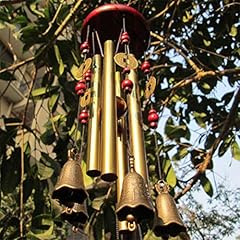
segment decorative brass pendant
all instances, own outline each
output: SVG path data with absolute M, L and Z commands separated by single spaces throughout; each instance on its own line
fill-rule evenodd
M 81 80 L 83 76 L 90 68 L 92 63 L 92 59 L 91 58 L 87 58 L 80 66 L 77 70 L 77 71 L 74 77 L 75 77 L 76 80 Z
M 156 78 L 152 76 L 151 76 L 148 81 L 146 85 L 145 92 L 145 97 L 146 99 L 150 98 L 153 93 L 154 93 L 156 85 Z
M 123 53 L 117 53 L 114 57 L 115 63 L 119 66 L 123 68 L 127 67 L 133 70 L 137 68 L 138 66 L 138 62 L 134 56 L 129 54 Z
M 85 202 L 82 204 L 74 203 L 73 207 L 67 207 L 62 211 L 61 215 L 62 219 L 67 221 L 74 226 L 78 227 L 80 223 L 80 225 L 81 225 L 85 224 L 88 218 L 87 207 Z
M 156 218 L 153 230 L 156 236 L 161 236 L 165 235 L 176 236 L 181 232 L 185 232 L 186 231 L 186 227 L 185 227 L 179 214 L 174 200 L 170 194 L 169 193 L 168 187 L 166 183 L 165 182 L 161 180 L 156 185 L 156 190 L 158 191 L 158 195 L 156 201 Z
M 72 203 L 79 203 L 81 204 L 86 199 L 88 195 L 86 191 L 85 190 L 83 179 L 83 174 L 81 168 L 80 162 L 75 160 L 73 160 L 73 154 L 74 156 L 73 150 L 69 150 L 69 153 L 68 160 L 64 165 L 61 172 L 59 179 L 52 194 L 52 198 L 54 199 L 58 199 L 60 203 L 61 203 L 67 206 Z
M 144 219 L 153 217 L 154 213 L 153 206 L 147 189 L 146 184 L 143 178 L 140 174 L 136 173 L 134 169 L 131 168 L 131 172 L 126 175 L 123 181 L 122 188 L 121 196 L 117 208 L 116 213 L 120 221 L 127 220 L 128 222 L 128 229 L 133 232 L 136 228 L 136 222 L 140 222 Z

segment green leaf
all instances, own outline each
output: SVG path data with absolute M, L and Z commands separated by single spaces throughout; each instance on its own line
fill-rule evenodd
M 199 112 L 201 113 L 197 112 L 193 112 L 193 115 L 195 120 L 200 127 L 205 128 L 206 128 L 205 117 L 206 119 L 207 114 L 204 112 Z
M 54 168 L 48 166 L 40 162 L 37 162 L 38 172 L 39 175 L 38 176 L 40 180 L 45 180 L 49 178 L 53 175 L 54 171 Z
M 240 151 L 239 144 L 235 141 L 233 141 L 231 145 L 231 150 L 233 158 L 237 160 L 240 160 Z
M 55 43 L 54 48 L 54 50 L 57 61 L 59 65 L 59 69 L 58 69 L 60 77 L 63 73 L 64 71 L 64 66 L 63 62 L 59 49 L 59 48 Z
M 33 98 L 34 97 L 35 98 L 45 96 L 43 97 L 48 97 L 52 94 L 55 93 L 59 90 L 59 86 L 47 86 L 49 87 L 44 87 L 33 90 L 31 94 Z
M 60 93 L 55 93 L 57 94 L 53 94 L 50 98 L 48 103 L 49 107 L 49 109 L 52 113 L 53 112 L 56 110 L 58 102 L 60 95 Z
M 177 180 L 176 175 L 171 163 L 170 159 L 165 159 L 164 163 L 163 170 L 166 176 L 166 180 L 169 185 L 173 188 L 176 186 Z
M 223 141 L 220 145 L 218 151 L 218 153 L 219 157 L 223 156 L 230 146 L 234 138 L 232 137 L 234 136 L 229 136 L 224 140 Z
M 40 136 L 41 141 L 45 144 L 47 145 L 51 145 L 55 140 L 56 139 L 55 134 L 52 128 L 47 128 L 45 132 Z
M 54 235 L 53 237 L 54 223 L 51 216 L 52 215 L 43 214 L 39 215 L 32 220 L 33 222 L 31 229 L 31 230 L 28 234 L 29 239 L 31 239 L 31 237 L 35 237 L 42 240 L 55 239 Z
M 231 29 L 229 33 L 230 36 L 235 37 L 237 36 L 238 32 L 238 30 L 236 26 L 232 25 Z
M 3 158 L 2 162 L 1 171 L 1 187 L 4 194 L 11 193 L 15 190 L 18 185 L 20 181 L 21 158 L 21 150 L 20 148 L 16 148 L 9 158 Z
M 203 39 L 203 42 L 206 47 L 209 47 L 211 45 L 211 41 Z
M 213 196 L 213 188 L 211 183 L 209 179 L 204 175 L 203 174 L 200 178 L 200 182 L 205 192 L 211 197 Z
M 169 117 L 166 123 L 165 128 L 165 134 L 171 139 L 177 139 L 177 140 L 181 138 L 182 137 L 186 138 L 188 141 L 190 138 L 190 133 L 188 128 L 185 124 L 179 125 L 175 125 L 172 118 L 170 117 Z
M 86 173 L 86 169 L 87 167 L 85 162 L 83 160 L 81 163 L 81 166 L 84 178 L 84 184 L 86 187 L 89 186 L 93 184 L 93 178 L 89 177 Z
M 106 201 L 106 196 L 104 196 L 106 195 L 94 198 L 94 200 L 92 202 L 92 208 L 93 208 L 98 211 L 99 211 L 104 203 L 105 199 Z

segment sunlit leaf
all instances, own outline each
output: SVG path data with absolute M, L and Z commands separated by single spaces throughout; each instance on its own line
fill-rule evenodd
M 52 112 L 54 112 L 56 109 L 60 95 L 61 94 L 58 93 L 54 94 L 50 97 L 49 102 L 49 110 Z
M 235 37 L 237 36 L 238 32 L 238 30 L 236 26 L 232 25 L 231 29 L 229 33 L 230 36 Z
M 237 160 L 240 160 L 240 149 L 239 145 L 235 140 L 231 145 L 231 150 L 233 158 Z
M 39 176 L 38 176 L 40 180 L 44 180 L 49 178 L 53 175 L 54 171 L 54 168 L 48 166 L 40 162 L 37 162 L 38 170 L 38 172 Z
M 213 188 L 211 183 L 209 179 L 204 175 L 203 174 L 200 178 L 200 182 L 205 192 L 211 197 L 213 196 Z
M 176 186 L 177 180 L 176 175 L 171 163 L 170 159 L 165 159 L 164 163 L 165 163 L 163 167 L 164 172 L 166 176 L 166 180 L 169 185 L 173 188 Z
M 55 43 L 54 48 L 54 50 L 57 61 L 59 65 L 59 75 L 61 76 L 63 74 L 64 70 L 64 64 L 58 47 Z
M 58 91 L 59 87 L 60 86 L 50 86 L 48 87 L 38 88 L 32 91 L 31 93 L 32 97 L 40 97 L 44 96 L 47 97 L 52 94 Z
M 211 41 L 203 39 L 203 42 L 205 46 L 209 47 L 211 45 Z

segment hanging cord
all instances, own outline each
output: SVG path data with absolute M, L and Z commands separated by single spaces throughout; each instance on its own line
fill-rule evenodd
M 96 30 L 94 30 L 98 44 L 100 52 L 102 57 L 104 57 L 103 49 L 101 43 L 98 33 Z
M 158 143 L 156 130 L 154 130 L 153 135 L 154 135 L 155 147 L 155 153 L 157 161 L 158 171 L 160 181 L 161 180 L 163 180 L 164 176 L 163 177 L 163 172 L 162 163 L 159 157 L 158 148 Z
M 118 52 L 121 41 L 121 37 L 123 32 L 123 29 L 121 29 L 117 43 L 116 47 L 115 54 Z

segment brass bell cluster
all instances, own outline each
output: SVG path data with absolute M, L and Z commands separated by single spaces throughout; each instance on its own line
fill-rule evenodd
M 79 97 L 79 122 L 82 126 L 82 131 L 86 129 L 87 137 L 86 152 L 87 176 L 96 177 L 108 182 L 116 182 L 117 190 L 116 214 L 118 218 L 118 228 L 121 236 L 135 236 L 131 239 L 141 239 L 140 223 L 145 220 L 156 218 L 153 230 L 157 236 L 167 235 L 174 236 L 180 232 L 186 230 L 177 211 L 174 201 L 170 195 L 166 184 L 162 179 L 155 185 L 158 194 L 154 209 L 149 190 L 150 190 L 143 131 L 143 124 L 140 99 L 140 92 L 138 80 L 138 62 L 137 58 L 141 57 L 148 46 L 150 34 L 146 20 L 139 12 L 130 6 L 119 4 L 106 4 L 92 11 L 85 19 L 81 31 L 82 44 L 80 48 L 84 62 L 79 66 L 75 66 L 72 74 L 77 82 L 75 89 L 76 93 Z M 65 207 L 62 213 L 62 218 L 75 226 L 80 226 L 85 224 L 88 218 L 86 203 L 88 194 L 85 190 L 79 155 L 84 156 L 83 140 L 79 151 L 69 150 L 68 160 L 63 167 L 58 181 L 53 192 L 52 197 L 58 200 Z M 145 98 L 149 99 L 155 90 L 156 79 L 150 75 L 150 64 L 146 59 L 141 66 L 141 70 L 147 77 L 145 93 Z M 148 117 L 148 121 L 150 129 L 157 129 L 158 117 L 156 110 L 150 109 Z
M 74 226 L 78 227 L 85 224 L 88 218 L 88 215 L 86 207 L 86 201 L 85 201 L 88 196 L 88 194 L 85 189 L 82 170 L 81 167 L 78 154 L 75 153 L 74 149 L 68 150 L 68 160 L 64 165 L 60 174 L 58 181 L 52 194 L 52 198 L 58 200 L 60 204 L 65 206 L 61 214 L 62 219 L 67 221 Z

